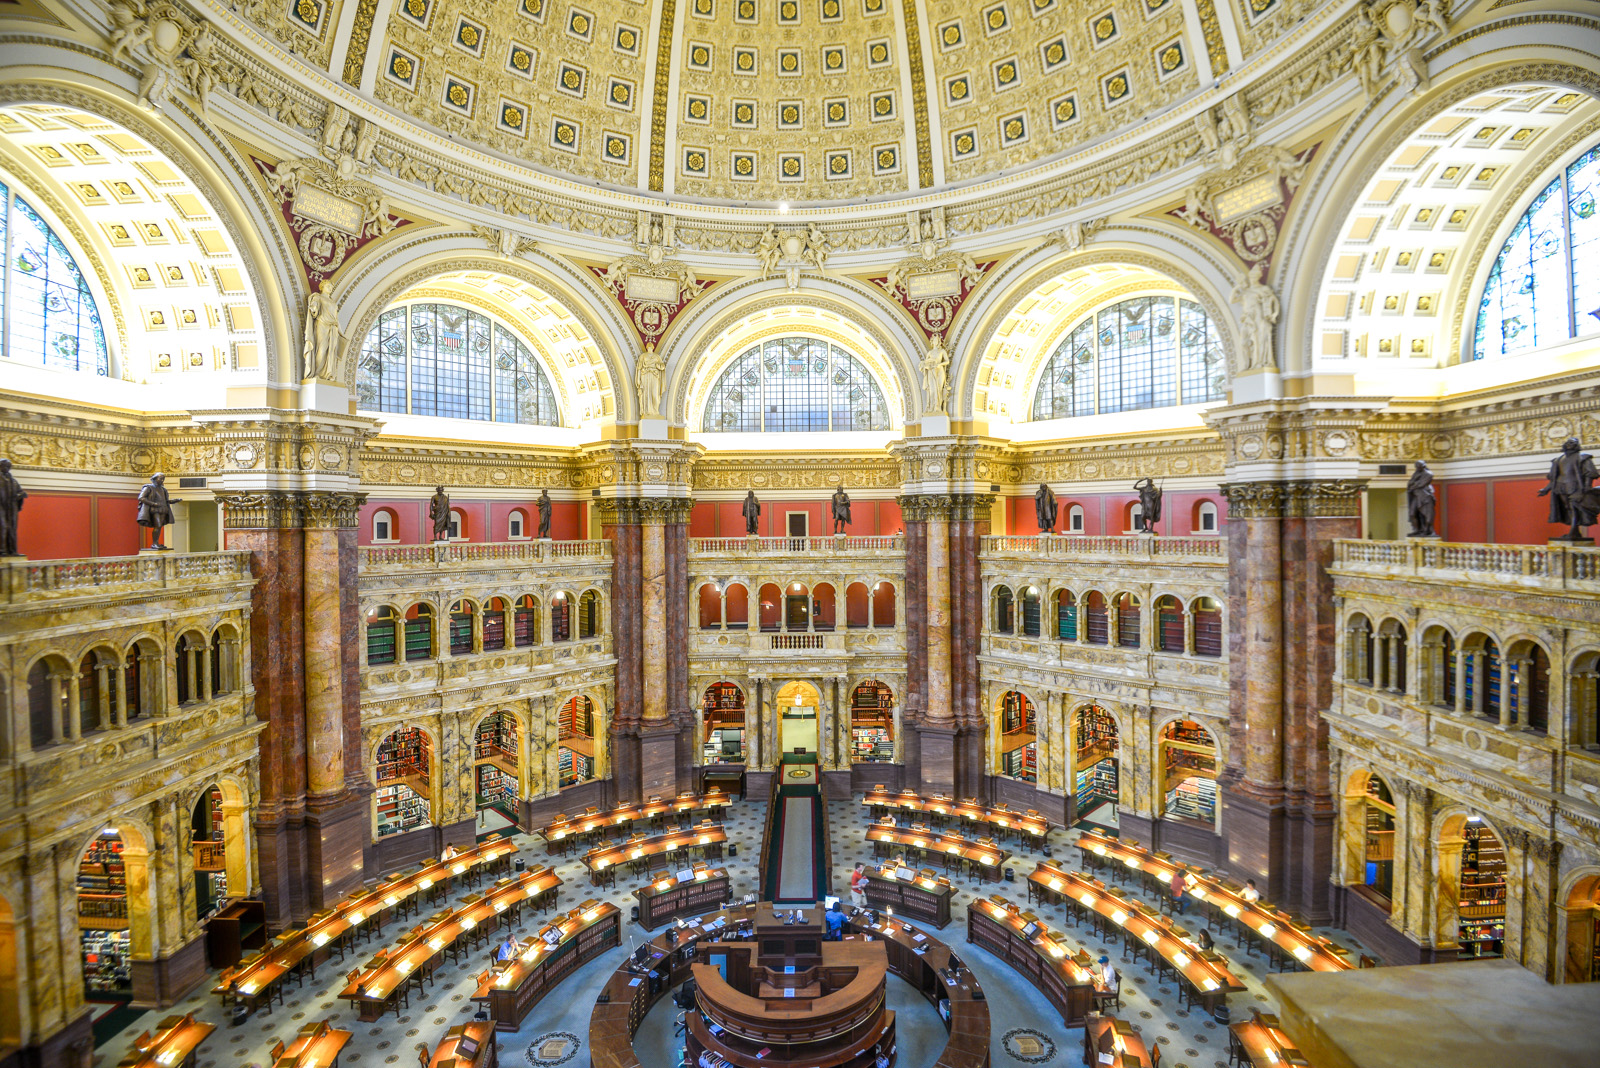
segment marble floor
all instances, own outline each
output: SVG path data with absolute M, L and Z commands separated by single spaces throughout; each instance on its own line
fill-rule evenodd
M 192 1012 L 220 1026 L 198 1052 L 198 1068 L 245 1068 L 266 1063 L 274 1039 L 289 1040 L 303 1023 L 325 1019 L 356 1032 L 340 1061 L 344 1068 L 417 1065 L 419 1043 L 432 1049 L 449 1026 L 472 1018 L 473 963 L 443 966 L 423 997 L 412 993 L 410 1009 L 376 1023 L 360 1023 L 336 994 L 345 982 L 338 967 L 319 968 L 317 981 L 286 988 L 285 1003 L 232 1028 L 206 983 L 172 1008 L 142 1015 L 96 1051 L 96 1065 L 113 1066 L 132 1048 L 132 1040 L 167 1014 Z M 975 897 L 997 893 L 1026 905 L 1026 875 L 1043 855 L 1011 845 L 1016 882 L 982 885 L 959 880 L 951 924 L 936 935 L 955 947 L 982 984 L 993 1008 L 992 1065 L 1081 1064 L 1082 1031 L 1068 1029 L 1033 987 L 1000 960 L 965 941 L 966 908 Z M 581 859 L 566 859 L 555 865 L 564 882 L 560 901 L 567 908 L 591 896 L 613 901 L 623 909 L 623 946 L 581 968 L 565 980 L 562 997 L 549 997 L 533 1009 L 518 1032 L 498 1035 L 503 1068 L 551 1068 L 559 1063 L 586 1067 L 589 1012 L 601 987 L 622 960 L 631 938 L 649 935 L 627 924 L 632 885 L 620 880 L 616 890 L 592 891 Z M 1123 971 L 1123 1017 L 1162 1048 L 1162 1068 L 1227 1068 L 1227 1030 L 1201 1011 L 1182 1009 L 1174 982 L 1159 982 L 1147 963 L 1123 962 L 1120 948 L 1105 946 L 1086 929 L 1063 925 L 1059 909 L 1039 910 L 1045 922 L 1079 940 L 1096 959 L 1106 951 Z M 894 979 L 888 996 L 899 1014 L 901 1068 L 928 1068 L 944 1045 L 938 1016 L 907 986 Z M 740 855 L 724 859 L 736 900 L 756 892 L 765 801 L 743 801 L 730 809 L 724 821 Z M 857 797 L 829 801 L 835 891 L 847 896 L 848 874 L 857 860 L 871 861 L 871 849 L 864 837 L 868 816 Z M 1248 989 L 1229 1000 L 1235 1020 L 1247 1016 L 1252 1006 L 1275 1009 L 1262 984 L 1267 962 L 1234 949 L 1231 936 L 1219 936 L 1218 945 Z M 662 999 L 648 1017 L 634 1042 L 646 1068 L 676 1065 L 670 999 Z M 1068 831 L 1054 831 L 1047 841 L 1056 861 L 1075 869 L 1078 855 Z M 531 865 L 546 860 L 542 838 L 518 834 L 519 857 Z M 1362 947 L 1342 931 L 1322 931 L 1358 954 Z M 527 916 L 521 933 L 528 934 L 540 923 L 537 915 Z M 353 960 L 365 959 L 371 948 L 361 944 Z

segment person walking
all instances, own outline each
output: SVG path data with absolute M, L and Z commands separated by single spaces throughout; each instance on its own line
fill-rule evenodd
M 866 904 L 865 892 L 867 879 L 863 863 L 857 862 L 850 877 L 850 891 L 853 904 L 858 908 L 864 908 Z

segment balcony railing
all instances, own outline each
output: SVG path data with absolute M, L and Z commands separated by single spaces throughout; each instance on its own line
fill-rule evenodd
M 1225 561 L 1227 554 L 1226 544 L 1221 537 L 1175 537 L 1059 535 L 991 535 L 983 538 L 981 552 L 985 554 L 1022 553 L 1061 558 L 1078 557 L 1151 558 L 1171 559 L 1186 558 Z
M 900 535 L 878 536 L 837 536 L 700 538 L 690 539 L 690 553 L 751 553 L 789 555 L 799 553 L 833 553 L 875 551 L 904 551 L 904 538 Z
M 34 600 L 50 600 L 75 597 L 109 597 L 170 588 L 252 581 L 249 551 L 224 551 L 220 552 L 144 554 L 136 556 L 40 561 L 17 561 L 0 564 L 0 596 L 5 603 L 19 604 Z
M 433 543 L 417 545 L 371 546 L 361 547 L 359 564 L 362 569 L 400 569 L 449 565 L 489 565 L 526 562 L 558 563 L 611 560 L 611 541 L 602 539 L 567 541 L 542 540 L 476 543 Z
M 1397 541 L 1351 540 L 1336 540 L 1333 569 L 1356 573 L 1450 579 L 1457 581 L 1485 581 L 1527 586 L 1600 590 L 1600 549 L 1578 547 L 1435 542 L 1417 540 Z
M 825 648 L 825 635 L 817 633 L 782 634 L 768 634 L 771 650 L 819 650 Z

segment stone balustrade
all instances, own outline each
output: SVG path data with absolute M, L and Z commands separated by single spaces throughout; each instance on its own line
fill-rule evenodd
M 0 562 L 0 604 L 22 604 L 45 601 L 55 602 L 75 598 L 105 598 L 157 593 L 169 594 L 220 584 L 253 583 L 249 551 L 226 551 L 202 553 L 145 553 L 135 556 L 40 561 L 14 560 Z
M 990 535 L 982 538 L 981 555 L 1022 554 L 1055 558 L 1089 559 L 1106 558 L 1117 560 L 1136 559 L 1195 560 L 1225 563 L 1227 555 L 1226 541 L 1219 537 L 1164 537 L 1140 535 L 1122 536 L 1088 536 L 1075 535 Z
M 1458 543 L 1420 540 L 1398 541 L 1336 540 L 1332 572 L 1354 575 L 1374 575 L 1515 586 L 1600 591 L 1600 549 L 1574 546 Z
M 412 570 L 421 567 L 478 567 L 505 564 L 589 562 L 611 562 L 611 541 L 602 539 L 563 541 L 540 539 L 529 541 L 478 543 L 433 543 L 418 545 L 374 545 L 359 548 L 359 565 L 362 571 Z
M 785 557 L 800 554 L 870 554 L 876 556 L 886 553 L 904 553 L 905 540 L 903 535 L 876 536 L 833 535 L 829 536 L 787 537 L 693 538 L 688 542 L 691 557 L 717 554 L 744 557 Z

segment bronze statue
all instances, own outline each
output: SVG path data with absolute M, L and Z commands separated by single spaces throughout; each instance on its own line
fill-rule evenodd
M 543 539 L 549 538 L 549 534 L 552 515 L 552 502 L 547 489 L 542 489 L 537 502 L 537 508 L 539 517 L 538 538 Z
M 11 474 L 11 461 L 7 458 L 0 458 L 0 557 L 19 555 L 18 546 L 20 512 L 28 495 Z
M 1436 502 L 1435 491 L 1432 486 L 1433 476 L 1424 461 L 1418 460 L 1406 487 L 1407 512 L 1410 525 L 1409 537 L 1434 537 Z
M 748 490 L 742 509 L 746 524 L 746 531 L 748 536 L 756 536 L 759 532 L 759 519 L 761 512 L 761 507 L 755 495 L 753 490 Z
M 1578 438 L 1568 438 L 1563 445 L 1561 454 L 1552 460 L 1548 475 L 1548 485 L 1537 492 L 1539 496 L 1550 495 L 1549 522 L 1570 525 L 1570 532 L 1551 540 L 1560 541 L 1587 541 L 1581 529 L 1595 523 L 1600 515 L 1600 494 L 1593 489 L 1598 473 L 1591 454 L 1581 453 Z
M 1149 477 L 1137 481 L 1133 487 L 1138 493 L 1141 505 L 1140 529 L 1143 533 L 1152 534 L 1156 533 L 1155 526 L 1161 515 L 1161 503 L 1163 491 Z
M 1035 494 L 1036 516 L 1039 530 L 1044 533 L 1052 533 L 1058 514 L 1058 505 L 1054 493 L 1048 485 L 1041 483 Z
M 180 501 L 170 498 L 164 486 L 165 477 L 164 473 L 155 473 L 141 490 L 138 500 L 137 525 L 152 529 L 152 541 L 149 549 L 166 550 L 170 548 L 163 543 L 164 526 L 175 522 L 171 505 Z
M 851 525 L 851 502 L 849 496 L 843 488 L 839 487 L 834 492 L 831 499 L 831 508 L 835 534 L 843 533 L 843 527 Z
M 432 540 L 436 542 L 449 540 L 450 510 L 450 498 L 445 492 L 443 486 L 436 486 L 436 492 L 430 500 L 429 511 L 428 515 L 433 524 L 433 535 Z

